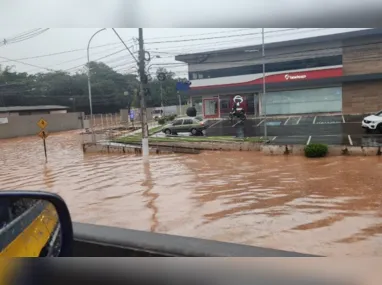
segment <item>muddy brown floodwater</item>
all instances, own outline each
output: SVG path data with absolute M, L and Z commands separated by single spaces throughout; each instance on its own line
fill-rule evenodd
M 38 137 L 34 137 L 0 140 L 0 189 L 45 190 L 60 194 L 67 202 L 74 221 L 211 239 L 330 256 L 382 256 L 382 159 L 378 157 L 332 157 L 315 160 L 289 156 L 267 156 L 254 152 L 206 152 L 199 155 L 169 155 L 151 156 L 149 164 L 144 164 L 139 156 L 129 155 L 82 154 L 80 135 L 76 131 L 51 135 L 47 140 L 48 161 L 45 165 L 42 142 Z

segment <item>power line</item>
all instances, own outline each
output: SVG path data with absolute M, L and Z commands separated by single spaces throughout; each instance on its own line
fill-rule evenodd
M 200 43 L 190 44 L 178 46 L 173 46 L 157 48 L 152 48 L 152 53 L 153 52 L 157 52 L 153 50 L 154 49 L 161 49 L 160 53 L 172 53 L 170 52 L 177 54 L 187 54 L 192 50 L 186 51 L 180 51 L 179 49 L 184 48 L 182 47 L 199 46 L 212 46 L 216 47 L 216 44 L 231 43 L 238 43 L 237 39 L 231 40 L 233 39 L 226 41 L 222 41 L 210 43 Z M 274 34 L 275 35 L 269 35 L 268 38 L 273 37 L 288 36 L 292 34 L 299 34 L 308 32 L 312 32 L 320 30 L 323 30 L 321 28 L 317 29 L 300 31 L 292 33 L 278 35 Z M 242 38 L 240 41 L 240 46 L 234 47 L 228 47 L 230 46 L 225 47 L 226 49 L 241 48 L 248 48 L 255 45 L 253 45 L 243 46 L 243 40 Z M 254 37 L 249 37 L 251 38 L 245 38 L 244 40 L 253 42 Z M 220 51 L 221 47 L 213 50 L 208 50 L 211 52 L 218 51 L 216 50 Z M 192 54 L 193 53 L 208 52 L 206 51 L 192 51 Z M 278 31 L 271 31 L 272 33 L 275 32 L 280 32 Z M 167 52 L 166 52 L 162 50 L 167 49 Z M 260 38 L 261 36 L 262 35 L 257 36 Z M 175 49 L 177 51 L 171 51 Z
M 114 55 L 122 52 L 126 50 L 124 49 L 122 49 L 118 51 L 98 58 L 91 61 L 95 62 L 100 60 Z M 72 67 L 64 70 L 64 71 L 75 70 L 84 66 L 85 65 L 87 64 L 85 63 L 83 63 L 83 64 Z
M 228 35 L 212 37 L 205 38 L 201 38 L 183 39 L 179 40 L 167 41 L 147 42 L 147 44 L 158 44 L 162 43 L 181 42 L 195 41 L 206 40 L 217 39 L 222 38 L 226 38 L 239 37 L 253 35 L 259 35 L 262 33 L 260 32 L 253 32 L 255 33 L 251 33 L 232 35 Z M 293 28 L 290 28 L 286 29 L 279 30 L 273 31 L 268 31 L 265 33 L 275 33 L 287 31 L 299 30 L 300 29 Z
M 30 66 L 35 67 L 42 69 L 44 69 L 52 72 L 53 70 L 53 72 L 57 71 L 49 68 L 44 67 L 31 64 L 27 63 L 21 61 L 8 58 L 1 56 L 0 57 L 0 58 L 7 59 L 9 61 L 11 61 L 16 62 L 21 64 Z
M 2 46 L 15 43 L 21 42 L 35 37 L 49 30 L 49 28 L 45 28 L 47 29 L 42 29 L 41 31 L 37 31 L 32 33 L 26 34 L 22 36 L 17 37 L 10 39 L 4 39 L 3 42 Z
M 68 63 L 86 59 L 86 57 L 84 54 L 83 56 L 72 59 L 57 63 L 49 65 L 46 67 L 59 66 Z M 113 48 L 100 51 L 92 53 L 92 55 L 100 54 L 104 53 L 108 51 L 114 50 L 118 47 L 113 47 Z M 31 72 L 40 68 L 35 68 L 31 69 L 24 72 Z
M 36 33 L 26 36 L 16 39 L 11 39 L 13 40 L 8 41 L 8 43 L 15 43 L 27 40 L 35 37 L 43 33 L 44 33 L 49 30 L 49 28 L 45 28 L 47 29 L 44 29 Z
M 22 37 L 26 36 L 24 35 L 29 35 L 35 33 L 37 31 L 41 30 L 41 28 L 37 28 L 39 29 L 34 29 L 29 31 L 23 32 L 19 34 L 17 34 L 17 35 L 10 38 L 4 38 L 2 42 L 1 44 L 0 42 L 0 46 L 4 45 L 9 41 Z
M 177 36 L 161 37 L 147 38 L 147 40 L 161 39 L 170 38 L 177 38 L 193 36 L 200 36 L 214 34 L 229 33 L 233 32 L 246 31 L 251 30 L 251 28 L 245 28 L 241 29 L 237 29 L 229 31 L 220 31 L 205 33 L 197 34 L 181 35 Z
M 75 52 L 82 51 L 86 51 L 86 48 L 83 48 L 79 49 L 68 50 L 60 52 L 40 55 L 29 57 L 14 59 L 17 60 L 25 60 L 41 58 L 46 57 L 60 55 L 62 54 Z M 115 43 L 112 43 L 101 45 L 90 47 L 90 49 L 93 49 L 108 46 L 115 45 L 119 45 L 122 43 L 118 42 L 113 42 Z M 0 63 L 9 62 L 7 61 L 1 61 Z M 130 39 L 128 42 L 131 41 Z
M 24 60 L 35 59 L 40 58 L 54 56 L 69 53 L 75 52 L 82 51 L 86 50 L 86 48 L 81 48 L 79 49 L 75 49 L 69 50 L 53 53 L 38 55 L 30 57 L 28 57 L 18 58 L 14 60 Z M 107 46 L 115 45 L 119 45 L 122 43 L 120 42 L 112 42 L 106 44 L 90 47 L 90 49 L 94 49 Z M 197 36 L 202 35 L 213 34 L 214 33 L 203 33 L 205 34 L 185 35 L 180 36 L 178 37 Z M 150 38 L 153 39 L 170 38 L 174 38 L 172 37 L 158 37 L 154 38 Z M 134 40 L 133 39 L 129 39 L 126 43 L 127 43 Z M 247 29 L 238 29 L 237 31 L 245 30 L 249 30 Z M 8 62 L 10 61 L 1 61 L 0 63 Z M 215 33 L 225 33 L 220 31 Z M 36 32 L 36 28 L 32 31 Z M 40 30 L 41 29 L 37 29 L 38 30 Z

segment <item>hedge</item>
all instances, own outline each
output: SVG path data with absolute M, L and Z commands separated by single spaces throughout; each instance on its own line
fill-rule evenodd
M 308 145 L 304 148 L 305 156 L 311 158 L 321 157 L 325 157 L 327 155 L 328 151 L 328 146 L 324 144 L 311 144 L 309 145 Z

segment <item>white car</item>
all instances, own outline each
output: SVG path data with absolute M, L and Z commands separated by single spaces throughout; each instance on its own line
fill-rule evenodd
M 363 128 L 368 132 L 378 130 L 381 134 L 382 132 L 382 111 L 381 111 L 377 113 L 376 114 L 365 117 L 362 122 L 362 128 Z

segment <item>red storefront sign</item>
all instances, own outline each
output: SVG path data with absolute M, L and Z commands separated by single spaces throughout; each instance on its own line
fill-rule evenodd
M 327 78 L 340 77 L 343 75 L 342 71 L 342 67 L 338 68 L 327 69 L 317 70 L 313 70 L 297 72 L 292 72 L 276 74 L 270 74 L 265 77 L 265 83 L 276 83 L 296 81 L 303 81 L 319 79 Z M 214 85 L 206 86 L 192 87 L 193 90 L 200 89 L 215 88 L 219 88 L 239 86 L 244 86 L 260 84 L 264 81 L 262 77 L 250 81 L 237 83 L 225 84 Z

